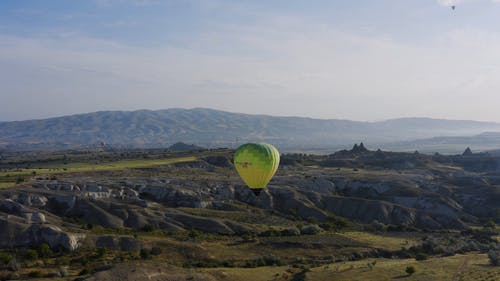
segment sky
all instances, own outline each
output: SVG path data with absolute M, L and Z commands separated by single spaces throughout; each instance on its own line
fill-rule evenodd
M 324 0 L 275 0 L 271 1 L 201 0 L 1 0 L 0 5 L 0 121 L 35 119 L 106 110 L 125 110 L 205 107 L 242 113 L 369 121 L 406 117 L 422 117 L 500 121 L 500 0 L 360 0 L 356 1 Z

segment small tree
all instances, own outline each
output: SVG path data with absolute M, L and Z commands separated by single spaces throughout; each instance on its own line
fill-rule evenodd
M 28 274 L 29 277 L 34 278 L 41 278 L 43 276 L 41 271 L 36 270 L 34 271 L 30 271 Z
M 420 252 L 421 253 L 417 253 L 415 257 L 416 260 L 419 261 L 427 260 L 428 259 L 428 255 L 424 253 Z
M 99 247 L 98 249 L 97 247 L 97 252 L 95 256 L 95 258 L 101 258 L 105 256 L 107 252 L 107 248 L 105 247 Z
M 46 243 L 42 243 L 39 248 L 38 251 L 40 257 L 47 258 L 51 256 L 53 254 L 51 249 L 49 245 Z
M 500 266 L 500 251 L 496 251 L 492 250 L 488 252 L 488 256 L 490 261 L 490 264 L 494 266 Z
M 153 247 L 152 246 L 151 253 L 153 255 L 159 255 L 163 252 L 162 251 L 160 247 L 155 247 L 157 246 Z
M 410 276 L 416 272 L 416 270 L 414 266 L 407 266 L 405 271 L 409 276 L 410 274 Z
M 12 260 L 13 259 L 12 255 L 5 253 L 0 253 L 0 264 L 5 265 L 9 264 Z
M 188 233 L 188 236 L 194 240 L 199 237 L 200 237 L 202 233 L 199 230 L 193 229 Z
M 496 226 L 495 222 L 491 219 L 489 219 L 484 225 L 484 227 L 491 228 L 493 228 L 493 230 Z
M 24 256 L 26 260 L 34 260 L 38 258 L 38 254 L 36 250 L 30 249 L 26 250 L 26 251 Z
M 151 257 L 151 250 L 146 248 L 144 248 L 140 250 L 140 257 L 143 259 L 150 259 Z

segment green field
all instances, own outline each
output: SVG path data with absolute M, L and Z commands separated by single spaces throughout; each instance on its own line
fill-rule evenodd
M 18 169 L 8 169 L 0 172 L 0 178 L 7 182 L 7 179 L 12 178 L 42 175 L 60 174 L 84 172 L 109 171 L 138 168 L 144 168 L 178 163 L 195 161 L 197 158 L 193 156 L 187 156 L 189 157 L 184 157 L 165 159 L 140 159 L 89 163 L 88 162 L 82 163 L 70 163 L 66 164 L 62 163 L 54 164 L 44 164 L 34 165 L 30 168 Z
M 15 185 L 17 183 L 13 182 L 0 182 L 0 188 L 7 188 Z
M 389 250 L 394 251 L 399 250 L 403 247 L 408 248 L 417 244 L 418 240 L 414 233 L 410 234 L 399 234 L 387 235 L 389 234 L 381 235 L 368 232 L 351 231 L 339 233 L 341 235 L 363 243 L 365 243 L 372 247 L 376 248 Z

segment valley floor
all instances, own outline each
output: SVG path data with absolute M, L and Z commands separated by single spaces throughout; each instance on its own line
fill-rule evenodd
M 226 268 L 192 269 L 179 268 L 155 262 L 133 262 L 120 265 L 109 271 L 99 273 L 87 280 L 117 281 L 122 280 L 150 280 L 154 281 L 167 280 L 200 280 L 255 281 L 292 281 L 296 280 L 327 281 L 363 281 L 370 280 L 375 281 L 398 280 L 412 281 L 417 280 L 451 281 L 466 280 L 476 280 L 493 281 L 500 280 L 500 268 L 491 266 L 486 255 L 482 254 L 472 253 L 463 255 L 457 255 L 449 257 L 433 258 L 423 261 L 415 261 L 415 259 L 368 259 L 360 261 L 328 264 L 323 266 L 303 269 L 286 266 L 270 266 L 255 268 Z M 407 266 L 414 266 L 417 271 L 409 276 L 405 271 Z M 376 264 L 368 267 L 367 263 Z
M 488 155 L 448 156 L 372 151 L 342 151 L 333 155 L 323 156 L 301 154 L 283 155 L 280 169 L 267 189 L 258 198 L 244 185 L 232 167 L 232 150 L 222 149 L 179 153 L 165 151 L 153 152 L 122 152 L 49 153 L 32 158 L 21 155 L 0 160 L 0 280 L 117 280 L 282 281 L 316 280 L 320 281 L 395 280 L 500 281 L 500 267 L 492 267 L 488 252 L 499 251 L 500 193 L 500 177 L 492 163 L 500 163 L 500 159 Z M 408 268 L 414 269 L 412 274 L 407 273 Z

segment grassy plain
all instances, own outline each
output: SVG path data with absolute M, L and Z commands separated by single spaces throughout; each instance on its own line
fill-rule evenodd
M 368 232 L 354 231 L 343 232 L 338 234 L 363 243 L 365 243 L 371 247 L 393 251 L 401 250 L 401 248 L 408 248 L 413 246 L 418 243 L 418 237 L 413 233 L 409 234 L 407 233 L 403 233 L 387 234 L 389 233 L 381 234 L 377 234 Z
M 27 168 L 11 168 L 0 171 L 0 183 L 5 181 L 9 184 L 18 177 L 25 177 L 43 175 L 63 174 L 85 172 L 112 171 L 139 168 L 144 168 L 186 162 L 191 162 L 196 160 L 196 157 L 192 156 L 188 156 L 184 157 L 159 159 L 143 159 L 123 160 L 104 162 L 96 162 L 68 163 L 45 164 L 43 163 L 30 165 L 33 167 Z
M 306 274 L 306 280 L 314 280 L 321 281 L 334 280 L 345 281 L 370 280 L 374 281 L 391 280 L 403 280 L 407 281 L 418 280 L 449 280 L 453 281 L 464 280 L 486 280 L 490 281 L 500 280 L 500 267 L 494 267 L 490 265 L 487 256 L 484 254 L 471 253 L 471 254 L 432 258 L 424 261 L 417 261 L 413 259 L 370 259 L 340 264 L 335 264 L 314 268 Z M 414 266 L 416 270 L 415 274 L 409 275 L 405 272 L 406 266 Z M 367 263 L 376 261 L 375 265 L 370 269 Z

